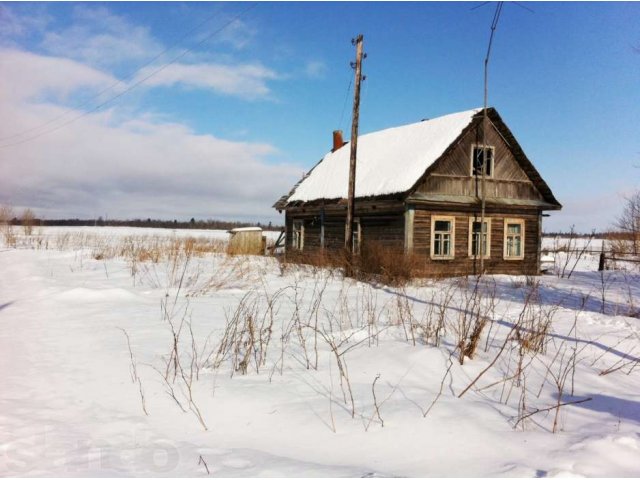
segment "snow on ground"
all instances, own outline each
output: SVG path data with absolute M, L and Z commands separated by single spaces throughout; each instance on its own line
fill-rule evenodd
M 339 273 L 310 267 L 281 266 L 274 258 L 230 256 L 210 250 L 196 254 L 170 248 L 151 261 L 124 247 L 133 238 L 157 247 L 157 239 L 185 238 L 194 232 L 97 228 L 73 229 L 44 228 L 37 239 L 18 237 L 17 248 L 0 247 L 0 476 L 530 476 L 640 476 L 640 426 L 640 277 L 634 272 L 595 272 L 591 260 L 582 258 L 569 279 L 550 275 L 535 278 L 495 275 L 476 283 L 474 279 L 418 281 L 404 288 L 345 280 Z M 488 318 L 475 354 L 460 364 L 456 347 L 462 331 L 472 329 L 476 318 Z M 542 352 L 534 352 L 535 331 L 549 319 Z M 561 403 L 580 402 L 561 407 L 554 434 L 555 411 L 532 413 L 555 406 L 561 393 Z M 435 333 L 440 318 L 444 321 L 439 335 Z M 176 336 L 178 356 L 172 354 Z M 478 375 L 476 383 L 459 397 Z

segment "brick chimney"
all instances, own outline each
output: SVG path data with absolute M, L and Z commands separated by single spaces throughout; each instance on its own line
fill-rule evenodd
M 331 151 L 333 152 L 337 150 L 342 147 L 345 143 L 343 140 L 342 131 L 340 130 L 334 130 L 333 133 L 333 147 Z

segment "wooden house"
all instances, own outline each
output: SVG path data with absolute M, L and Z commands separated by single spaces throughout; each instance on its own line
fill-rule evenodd
M 558 210 L 562 207 L 494 108 L 487 109 L 489 127 L 486 132 L 487 152 L 483 155 L 483 109 L 471 110 L 363 135 L 358 138 L 353 245 L 356 253 L 372 243 L 389 249 L 402 249 L 427 274 L 464 275 L 478 272 L 481 244 L 485 245 L 483 264 L 486 273 L 540 274 L 542 219 L 543 211 Z M 274 208 L 285 212 L 286 246 L 288 252 L 298 252 L 303 259 L 306 254 L 342 249 L 345 244 L 345 230 L 350 146 L 342 141 L 340 132 L 334 132 L 334 147 L 290 192 L 275 203 Z M 482 169 L 485 159 L 485 223 L 481 226 L 481 197 Z

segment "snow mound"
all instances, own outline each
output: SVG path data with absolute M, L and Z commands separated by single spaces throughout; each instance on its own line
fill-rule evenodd
M 81 287 L 77 287 L 63 292 L 58 295 L 58 299 L 69 302 L 80 302 L 84 303 L 91 302 L 108 302 L 122 300 L 131 300 L 137 298 L 136 295 L 122 288 L 114 288 L 96 289 Z

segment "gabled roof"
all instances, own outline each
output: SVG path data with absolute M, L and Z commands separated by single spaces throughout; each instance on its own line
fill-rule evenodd
M 357 198 L 384 196 L 409 192 L 431 171 L 435 164 L 472 124 L 483 109 L 473 109 L 403 126 L 391 128 L 359 136 L 358 143 L 355 194 Z M 350 147 L 348 143 L 337 150 L 329 153 L 287 194 L 277 201 L 274 207 L 281 210 L 291 203 L 341 199 L 348 197 L 348 187 Z M 489 118 L 512 150 L 517 161 L 546 200 L 542 203 L 545 209 L 557 209 L 561 207 L 544 181 L 524 153 L 513 135 L 493 108 L 487 108 Z
M 377 196 L 404 192 L 410 189 L 430 165 L 434 163 L 469 124 L 479 109 L 473 109 L 403 126 L 391 128 L 363 135 L 358 137 L 357 163 L 355 193 L 357 197 Z M 336 151 L 328 153 L 294 189 L 287 202 L 347 198 L 348 187 L 350 147 L 346 144 Z

